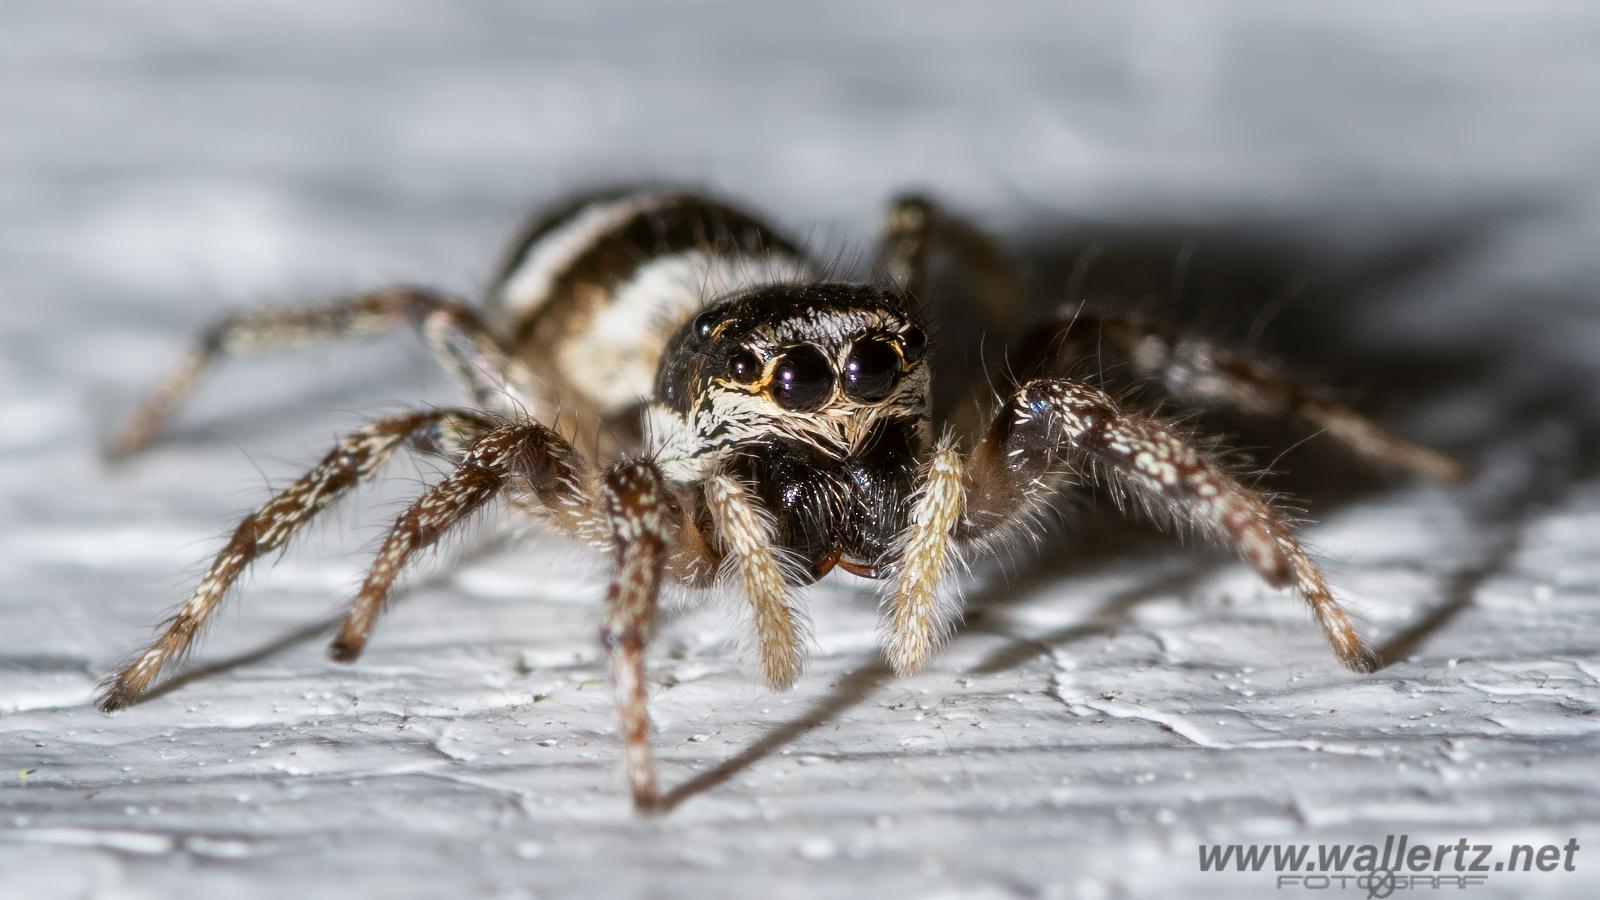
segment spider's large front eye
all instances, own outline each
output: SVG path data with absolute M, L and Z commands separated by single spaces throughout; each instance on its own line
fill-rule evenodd
M 890 395 L 899 377 L 900 356 L 891 345 L 881 339 L 863 339 L 855 343 L 844 363 L 843 382 L 845 393 L 853 399 L 870 402 L 881 401 Z
M 820 350 L 810 346 L 800 346 L 786 351 L 776 364 L 770 389 L 773 399 L 783 408 L 793 411 L 810 411 L 820 408 L 832 394 L 834 374 L 828 359 Z
M 727 373 L 735 380 L 741 383 L 748 384 L 753 383 L 759 379 L 763 371 L 762 365 L 758 357 L 749 350 L 740 350 L 728 360 Z

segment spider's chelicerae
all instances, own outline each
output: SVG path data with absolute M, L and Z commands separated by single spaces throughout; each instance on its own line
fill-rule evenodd
M 1344 666 L 1368 672 L 1377 662 L 1288 526 L 1271 505 L 1158 419 L 1119 401 L 1099 378 L 1065 378 L 1075 359 L 1154 384 L 1172 404 L 1305 422 L 1365 459 L 1440 480 L 1460 473 L 1449 457 L 1398 439 L 1325 394 L 1294 383 L 1261 361 L 1136 317 L 1065 311 L 1014 335 L 1003 393 L 983 419 L 970 409 L 935 419 L 930 402 L 937 380 L 964 375 L 930 366 L 930 314 L 922 299 L 929 253 L 991 271 L 1005 258 L 982 233 L 921 198 L 905 197 L 891 205 L 878 252 L 875 283 L 837 283 L 777 230 L 734 206 L 688 193 L 632 191 L 584 197 L 535 222 L 509 254 L 483 313 L 437 290 L 391 287 L 316 307 L 249 312 L 219 322 L 117 435 L 109 452 L 120 457 L 148 445 L 207 368 L 226 355 L 412 326 L 473 395 L 472 407 L 420 410 L 375 421 L 342 439 L 317 465 L 242 521 L 187 600 L 154 640 L 105 684 L 100 705 L 107 712 L 135 701 L 167 663 L 182 655 L 249 564 L 286 541 L 403 448 L 447 458 L 453 469 L 406 508 L 389 530 L 331 650 L 337 660 L 357 659 L 406 564 L 496 498 L 614 556 L 615 568 L 601 614 L 600 638 L 610 657 L 631 794 L 642 809 L 659 802 L 649 742 L 643 655 L 664 577 L 698 589 L 732 580 L 748 602 L 761 676 L 775 690 L 791 686 L 803 668 L 808 626 L 795 592 L 837 568 L 883 583 L 881 644 L 897 673 L 916 672 L 952 631 L 961 610 L 940 588 L 959 555 L 993 549 L 1022 536 L 1059 493 L 1097 474 L 1145 506 L 1232 544 L 1269 585 L 1299 592 Z

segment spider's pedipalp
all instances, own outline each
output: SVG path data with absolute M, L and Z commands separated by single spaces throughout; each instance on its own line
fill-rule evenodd
M 791 688 L 803 668 L 809 629 L 804 613 L 790 601 L 789 577 L 779 555 L 773 521 L 743 484 L 727 474 L 717 473 L 705 480 L 705 495 L 716 538 L 730 563 L 735 567 L 750 604 L 755 635 L 755 648 L 764 682 L 777 691 Z
M 906 675 L 917 672 L 948 637 L 960 619 L 960 604 L 954 601 L 942 602 L 938 593 L 955 561 L 954 530 L 965 508 L 964 462 L 949 437 L 936 448 L 919 478 L 919 487 L 904 531 L 896 543 L 893 554 L 895 575 L 892 591 L 883 601 L 886 615 L 880 639 L 889 662 L 897 674 Z
M 240 576 L 256 558 L 282 547 L 314 517 L 337 502 L 357 484 L 372 477 L 404 442 L 427 452 L 446 454 L 491 428 L 488 418 L 468 410 L 417 411 L 372 423 L 346 436 L 313 468 L 241 521 L 194 591 L 147 650 L 132 659 L 103 685 L 98 706 L 107 713 L 136 701 L 167 663 L 184 654 Z

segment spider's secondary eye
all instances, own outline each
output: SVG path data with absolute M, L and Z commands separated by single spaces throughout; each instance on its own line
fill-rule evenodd
M 856 400 L 874 402 L 882 400 L 890 395 L 899 376 L 900 357 L 887 342 L 876 339 L 865 339 L 856 342 L 845 361 L 843 376 L 844 389 L 847 395 Z
M 692 326 L 697 336 L 703 339 L 709 337 L 721 317 L 720 312 L 713 310 L 709 310 L 697 316 Z
M 737 381 L 748 384 L 757 381 L 762 374 L 763 368 L 758 356 L 747 350 L 741 350 L 729 360 L 727 368 L 728 374 Z
M 917 326 L 912 326 L 899 336 L 907 362 L 917 362 L 926 353 L 927 341 L 925 333 Z
M 787 351 L 776 364 L 770 391 L 773 398 L 783 408 L 793 411 L 810 411 L 820 408 L 832 394 L 834 374 L 828 359 L 816 347 L 800 346 Z

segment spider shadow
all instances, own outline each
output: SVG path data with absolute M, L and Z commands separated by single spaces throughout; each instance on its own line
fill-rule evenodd
M 672 788 L 661 799 L 656 811 L 668 813 L 696 796 L 719 786 L 768 757 L 865 701 L 897 677 L 880 657 L 842 676 L 830 691 L 799 715 L 774 728 L 730 758 Z M 1199 558 L 1191 565 L 1113 595 L 1089 613 L 1084 622 L 1035 638 L 1015 638 L 966 671 L 970 674 L 991 674 L 1011 669 L 1041 655 L 1084 638 L 1114 632 L 1140 604 L 1195 585 L 1220 563 Z M 1116 554 L 1114 538 L 1087 543 L 1083 554 L 1057 554 L 1004 580 L 996 580 L 971 592 L 967 598 L 970 612 L 951 639 L 954 644 L 978 634 L 1010 636 L 982 625 L 984 619 L 1031 587 L 1046 585 L 1068 571 L 1079 571 L 1086 561 L 1104 560 Z M 1122 537 L 1154 542 L 1162 536 L 1144 533 L 1141 539 L 1130 529 Z
M 1488 336 L 1478 344 L 1407 346 L 1390 334 L 1383 351 L 1362 345 L 1360 329 L 1349 328 L 1408 281 L 1467 257 L 1506 222 L 1530 211 L 1511 203 L 1465 211 L 1420 226 L 1383 252 L 1363 260 L 1327 260 L 1243 229 L 1207 235 L 1203 264 L 1173 276 L 1192 229 L 1133 229 L 1107 236 L 1101 228 L 1035 227 L 1025 238 L 1018 256 L 1033 285 L 1067 285 L 1074 293 L 1033 305 L 1040 316 L 1064 300 L 1093 297 L 1164 307 L 1176 320 L 1200 323 L 1199 331 L 1223 337 L 1222 321 L 1253 323 L 1243 345 L 1257 346 L 1309 373 L 1363 372 L 1351 393 L 1369 397 L 1360 407 L 1380 421 L 1399 422 L 1464 384 L 1485 384 L 1503 379 L 1510 365 L 1528 366 Z M 1299 444 L 1304 437 L 1272 424 L 1202 414 L 1191 421 L 1199 432 L 1220 434 L 1261 462 L 1273 462 L 1258 486 L 1309 501 L 1315 511 L 1338 509 L 1393 489 L 1394 480 L 1359 465 L 1325 441 Z M 1383 644 L 1380 652 L 1387 661 L 1405 658 L 1473 606 L 1478 589 L 1513 559 L 1524 542 L 1522 523 L 1575 478 L 1540 478 L 1536 451 L 1533 478 L 1481 491 L 1471 506 L 1475 520 L 1498 534 L 1483 554 L 1448 580 L 1444 602 Z M 1189 590 L 1226 562 L 1220 555 L 1193 563 L 1106 598 L 1080 621 L 1036 638 L 1020 638 L 990 653 L 969 670 L 973 675 L 1006 671 L 1074 642 L 1116 631 L 1145 601 Z M 1004 634 L 984 622 L 1030 589 L 1091 564 L 1151 548 L 1168 538 L 1118 525 L 1109 529 L 1090 528 L 1071 554 L 1053 554 L 968 596 L 969 618 L 954 640 L 976 633 Z M 1549 366 L 1532 394 L 1528 392 L 1449 448 L 1470 464 L 1502 448 L 1497 434 L 1537 421 L 1557 421 L 1575 429 L 1579 459 L 1600 464 L 1600 424 L 1576 403 L 1563 401 L 1587 376 Z M 662 805 L 667 811 L 732 777 L 864 701 L 894 677 L 882 662 L 875 661 L 844 675 L 831 693 L 728 760 L 672 789 Z M 994 351 L 976 343 L 951 351 L 951 359 L 972 365 Z M 980 328 L 956 328 L 944 334 L 981 336 Z M 1100 260 L 1090 267 L 1082 263 L 1088 254 Z M 1381 395 L 1398 386 L 1404 396 Z
M 1415 329 L 1396 333 L 1390 314 L 1409 286 L 1469 261 L 1510 224 L 1538 210 L 1529 200 L 1490 200 L 1477 207 L 1442 212 L 1399 231 L 1374 250 L 1336 252 L 1267 224 L 1246 221 L 1208 226 L 1123 225 L 1053 219 L 1034 222 L 1009 241 L 1026 286 L 1025 320 L 1041 321 L 1082 303 L 1092 310 L 1137 310 L 1182 326 L 1186 332 L 1287 363 L 1287 369 L 1310 384 L 1324 384 L 1369 416 L 1406 436 L 1406 422 L 1465 383 L 1482 382 L 1504 364 L 1479 346 L 1443 346 Z M 1358 460 L 1305 426 L 1166 403 L 1161 411 L 1178 417 L 1196 434 L 1215 437 L 1234 451 L 1225 459 L 1264 489 L 1311 501 L 1318 510 L 1349 504 L 1391 489 L 1397 479 Z M 950 355 L 970 365 L 997 353 L 980 345 L 981 330 L 971 329 L 952 336 L 965 345 Z M 1470 460 L 1487 436 L 1475 434 L 1444 448 Z M 1134 399 L 1159 399 L 1159 391 L 1146 389 Z
M 836 719 L 843 713 L 864 701 L 895 677 L 889 667 L 880 658 L 841 677 L 833 690 L 798 716 L 768 732 L 734 756 L 676 786 L 663 795 L 658 804 L 658 812 L 665 813 L 674 810 L 693 797 L 719 786 L 784 747 L 793 743 L 812 731 Z
M 1027 586 L 1016 582 L 994 585 L 972 595 L 975 613 L 969 616 L 966 629 L 1011 639 L 1008 644 L 998 648 L 966 670 L 969 675 L 988 675 L 1008 671 L 1081 640 L 1115 634 L 1125 625 L 1139 606 L 1151 601 L 1190 592 L 1225 564 L 1222 560 L 1197 558 L 1175 571 L 1165 573 L 1108 596 L 1077 622 L 1038 636 L 1020 637 L 988 623 L 994 610 L 1014 602 L 1017 588 Z M 1038 580 L 1048 580 L 1048 574 Z
M 343 615 L 325 617 L 290 631 L 266 643 L 219 660 L 183 670 L 142 694 L 131 706 L 135 706 L 158 699 L 192 684 L 261 662 L 322 637 L 330 636 L 344 619 Z
M 1482 235 L 1467 227 L 1444 230 L 1346 277 L 1329 279 L 1315 290 L 1295 286 L 1307 259 L 1244 242 L 1209 257 L 1215 268 L 1194 276 L 1200 285 L 1171 298 L 1169 282 L 1152 291 L 1138 287 L 1140 273 L 1171 272 L 1178 242 L 1160 233 L 1112 236 L 1134 262 L 1093 270 L 1108 283 L 1084 286 L 1084 294 L 1141 298 L 1165 295 L 1182 318 L 1258 321 L 1275 299 L 1292 294 L 1298 302 L 1285 307 L 1272 328 L 1276 355 L 1302 362 L 1310 369 L 1337 372 L 1348 366 L 1364 373 L 1371 384 L 1404 385 L 1409 397 L 1387 405 L 1383 418 L 1400 421 L 1405 410 L 1464 381 L 1488 378 L 1498 364 L 1473 349 L 1366 351 L 1333 325 L 1335 319 L 1355 315 L 1385 288 L 1468 251 Z M 1480 585 L 1506 566 L 1522 546 L 1525 529 L 1519 527 L 1556 488 L 1525 483 L 1484 498 L 1478 506 L 1484 521 L 1498 528 L 1500 536 L 1475 563 L 1452 577 L 1444 602 L 1382 646 L 1385 659 L 1408 656 L 1471 608 Z M 889 667 L 876 659 L 843 675 L 828 693 L 792 719 L 773 728 L 732 757 L 670 789 L 660 803 L 663 812 L 715 788 L 870 698 L 894 677 Z M 1078 622 L 1034 638 L 1019 638 L 987 655 L 968 671 L 976 675 L 1008 671 L 1054 649 L 1117 630 L 1143 602 L 1191 589 L 1223 562 L 1198 558 L 1191 564 L 1105 598 Z M 1003 634 L 985 623 L 1022 593 L 1088 565 L 1130 555 L 1169 539 L 1119 526 L 1075 546 L 1072 554 L 1054 554 L 1025 567 L 1017 577 L 981 587 L 969 596 L 971 615 L 954 640 L 977 634 Z M 1266 478 L 1268 487 L 1312 499 L 1318 509 L 1333 509 L 1386 489 L 1389 481 L 1361 470 L 1321 446 L 1293 450 L 1292 465 Z M 256 649 L 175 676 L 145 696 L 153 700 L 189 683 L 265 659 L 332 631 L 336 618 L 307 625 Z M 1040 265 L 1040 283 L 1066 283 L 1073 275 L 1060 266 L 1078 258 L 1084 245 L 1081 236 L 1034 235 L 1034 252 L 1047 247 L 1057 269 Z M 1281 447 L 1286 437 L 1275 429 L 1228 422 L 1220 425 L 1236 445 Z M 1525 411 L 1530 422 L 1546 413 L 1570 422 L 1582 414 L 1546 398 Z M 1493 440 L 1481 434 L 1456 449 L 1469 452 L 1490 449 Z M 1585 423 L 1584 444 L 1592 448 L 1593 423 Z M 1521 420 L 1515 415 L 1495 424 L 1501 428 Z M 1214 273 L 1227 270 L 1239 273 L 1224 278 Z
M 1245 224 L 1205 229 L 1137 226 L 1111 230 L 1091 223 L 1038 222 L 1020 241 L 1019 261 L 1033 285 L 1066 286 L 1066 293 L 1041 299 L 1040 312 L 1063 301 L 1138 308 L 1193 326 L 1192 330 L 1284 360 L 1311 379 L 1344 386 L 1361 410 L 1405 433 L 1404 423 L 1437 399 L 1470 388 L 1494 410 L 1447 448 L 1476 470 L 1465 485 L 1467 514 L 1485 541 L 1480 553 L 1449 577 L 1441 602 L 1379 648 L 1384 660 L 1403 660 L 1470 609 L 1481 586 L 1508 566 L 1523 547 L 1528 520 L 1574 482 L 1594 477 L 1600 467 L 1600 414 L 1575 386 L 1592 383 L 1592 369 L 1519 346 L 1516 335 L 1480 334 L 1444 343 L 1385 329 L 1379 342 L 1369 341 L 1390 307 L 1402 303 L 1409 286 L 1493 254 L 1507 227 L 1551 211 L 1552 198 L 1494 197 L 1413 222 L 1375 250 L 1351 254 L 1282 239 L 1269 228 Z M 1274 461 L 1258 485 L 1303 500 L 1317 512 L 1357 503 L 1392 489 L 1394 481 L 1345 458 L 1330 441 L 1311 440 L 1273 423 L 1202 413 L 1189 421 L 1198 432 L 1220 435 L 1258 462 Z M 1504 435 L 1564 429 L 1571 443 L 1565 449 L 1535 440 L 1504 440 Z M 1520 301 L 1499 290 L 1462 296 L 1458 302 L 1511 304 Z M 1573 286 L 1570 309 L 1581 309 L 1590 299 L 1589 286 Z M 1507 455 L 1521 459 L 1522 470 L 1506 477 Z M 1542 292 L 1531 298 L 1546 309 L 1561 310 Z
M 1502 472 L 1497 480 L 1476 489 L 1469 503 L 1469 514 L 1488 536 L 1478 554 L 1450 578 L 1443 593 L 1444 600 L 1408 628 L 1394 636 L 1379 649 L 1386 667 L 1418 654 L 1432 638 L 1472 608 L 1482 585 L 1508 568 L 1527 544 L 1528 527 L 1541 508 L 1555 503 L 1571 487 L 1600 477 L 1600 421 L 1573 398 L 1567 386 L 1575 382 L 1559 373 L 1548 383 L 1523 397 L 1508 417 L 1507 430 L 1536 437 L 1525 441 L 1510 461 L 1519 464 L 1520 471 Z M 1571 441 L 1564 446 L 1536 443 L 1538 434 L 1553 427 L 1568 429 Z
M 170 676 L 148 689 L 127 705 L 131 708 L 163 697 L 189 685 L 267 660 L 321 638 L 330 638 L 347 617 L 345 611 L 322 616 L 307 624 L 292 629 L 267 642 L 214 661 L 186 668 Z M 405 590 L 397 591 L 390 607 L 403 603 L 417 590 L 446 583 L 453 577 L 458 566 L 490 554 L 507 546 L 513 539 L 510 534 L 496 534 L 471 544 L 454 555 L 451 563 L 408 584 Z

